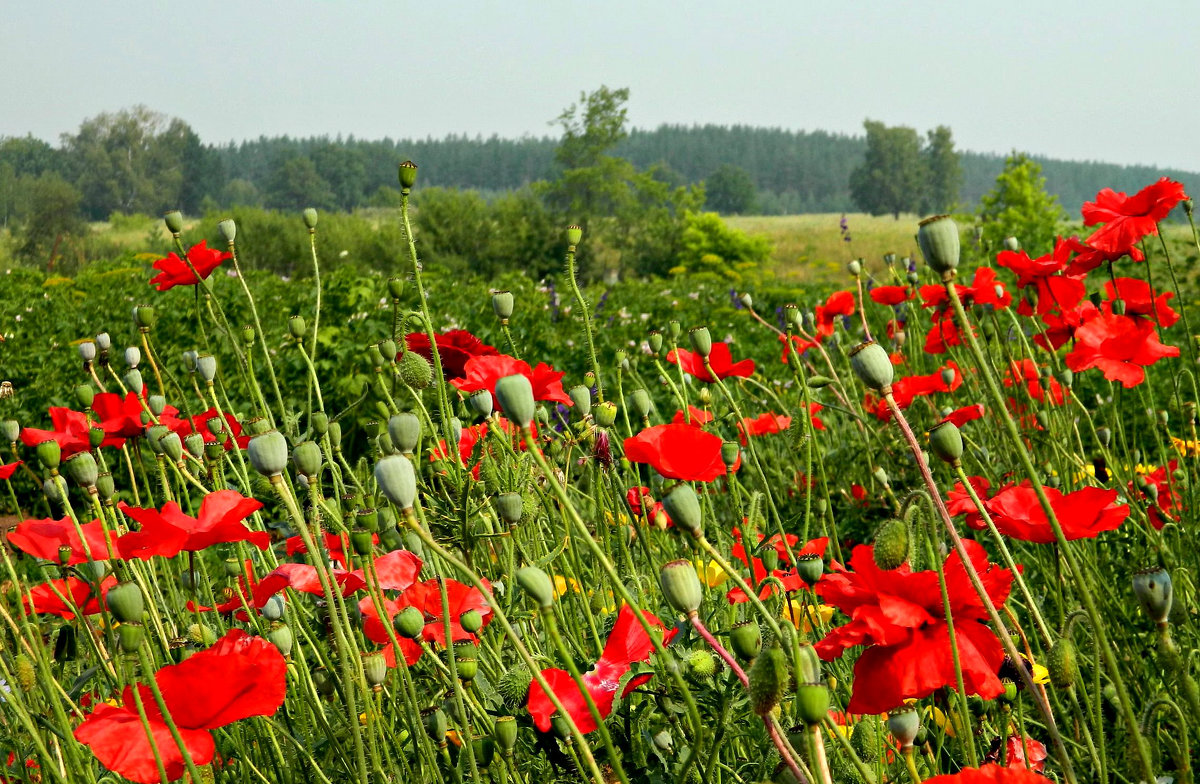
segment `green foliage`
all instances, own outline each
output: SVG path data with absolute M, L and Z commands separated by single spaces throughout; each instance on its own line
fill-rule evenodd
M 982 198 L 978 215 L 982 228 L 982 238 L 985 248 L 996 250 L 1007 236 L 1015 236 L 1030 254 L 1036 256 L 1050 251 L 1060 224 L 1066 216 L 1056 197 L 1046 192 L 1046 182 L 1037 163 L 1024 154 L 1014 152 L 1008 159 L 992 190 Z
M 722 214 L 744 214 L 753 212 L 756 204 L 756 190 L 753 178 L 744 168 L 730 164 L 723 164 L 705 179 L 706 208 Z
M 671 272 L 714 273 L 732 282 L 741 282 L 747 274 L 757 270 L 771 258 L 772 246 L 766 238 L 759 236 L 751 236 L 724 223 L 715 212 L 690 213 L 685 217 L 682 238 L 682 248 L 677 265 Z
M 49 265 L 69 251 L 78 251 L 80 240 L 88 229 L 79 216 L 80 192 L 55 173 L 47 173 L 35 178 L 24 177 L 17 185 L 23 189 L 23 224 L 18 236 L 19 240 L 18 254 L 25 259 Z
M 923 213 L 948 213 L 956 206 L 963 178 L 959 155 L 955 150 L 950 128 L 946 126 L 940 126 L 927 132 L 927 143 L 922 153 L 926 170 L 926 187 L 921 209 Z
M 917 212 L 926 193 L 927 172 L 922 158 L 920 137 L 914 129 L 905 127 L 887 127 L 882 122 L 868 120 L 864 122 L 867 139 L 867 148 L 864 161 L 850 176 L 850 190 L 856 204 L 863 210 L 873 215 L 892 214 L 897 220 L 902 212 Z
M 335 203 L 335 195 L 329 183 L 318 171 L 316 165 L 311 158 L 292 155 L 278 161 L 267 182 L 266 193 L 266 206 L 278 209 L 301 210 L 311 206 L 320 209 L 331 209 Z

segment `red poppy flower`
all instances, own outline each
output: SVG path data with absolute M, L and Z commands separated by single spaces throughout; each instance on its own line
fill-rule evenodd
M 942 422 L 953 422 L 956 426 L 960 428 L 968 422 L 982 418 L 985 411 L 983 404 L 976 404 L 959 408 L 951 412 L 941 419 Z
M 1180 319 L 1180 315 L 1170 307 L 1168 300 L 1174 297 L 1174 292 L 1165 292 L 1155 296 L 1148 282 L 1135 278 L 1120 277 L 1105 284 L 1105 290 L 1108 300 L 1102 305 L 1103 312 L 1113 315 L 1113 300 L 1119 299 L 1124 302 L 1126 312 L 1122 315 L 1148 317 L 1164 328 L 1170 327 Z
M 823 305 L 818 305 L 815 309 L 816 332 L 820 335 L 827 337 L 833 334 L 837 316 L 852 316 L 855 312 L 855 300 L 854 293 L 848 289 L 831 294 Z
M 1132 196 L 1106 188 L 1098 193 L 1094 202 L 1084 202 L 1081 211 L 1085 225 L 1106 224 L 1087 239 L 1087 244 L 1103 251 L 1116 251 L 1130 248 L 1145 236 L 1152 236 L 1158 233 L 1157 223 L 1166 217 L 1179 202 L 1187 197 L 1183 184 L 1164 177 L 1157 182 L 1144 188 Z
M 759 586 L 768 575 L 765 565 L 759 557 L 748 557 L 743 543 L 740 529 L 734 528 L 732 532 L 735 542 L 731 549 L 731 555 L 749 568 L 752 576 L 751 586 Z M 761 534 L 757 534 L 758 545 L 761 549 L 766 538 L 766 546 L 774 549 L 783 564 L 792 564 L 788 550 L 798 544 L 800 538 L 794 534 L 787 534 L 785 542 L 777 533 L 768 538 Z M 780 580 L 787 592 L 802 590 L 810 586 L 793 570 L 775 569 L 770 574 Z M 798 558 L 807 555 L 824 556 L 829 541 L 828 537 L 820 537 L 806 542 L 803 547 L 793 550 Z M 727 601 L 732 604 L 747 602 L 747 596 L 741 588 L 735 586 L 726 595 Z M 759 590 L 759 598 L 764 599 L 772 595 L 776 589 L 775 583 L 768 583 Z
M 254 638 L 235 628 L 206 650 L 195 654 L 182 663 L 161 668 L 154 676 L 166 707 L 194 763 L 203 766 L 212 761 L 216 747 L 210 731 L 252 716 L 271 716 L 282 705 L 286 691 L 286 662 L 276 647 L 263 638 Z M 153 749 L 135 706 L 131 687 L 126 688 L 120 708 L 101 703 L 74 732 L 77 741 L 88 746 L 105 767 L 135 782 L 155 784 L 160 780 Z M 137 685 L 154 741 L 169 779 L 181 778 L 185 771 L 184 759 L 148 686 Z
M 1014 360 L 1011 364 L 1009 370 L 1002 379 L 1004 386 L 1011 387 L 1019 385 L 1024 387 L 1029 397 L 1033 400 L 1058 406 L 1064 404 L 1065 394 L 1061 385 L 1054 377 L 1043 379 L 1042 371 L 1033 360 L 1026 358 L 1020 360 Z
M 1102 314 L 1075 329 L 1076 346 L 1065 358 L 1066 365 L 1075 373 L 1092 368 L 1100 368 L 1108 380 L 1121 382 L 1125 388 L 1132 388 L 1145 380 L 1144 368 L 1165 357 L 1179 356 L 1180 350 L 1175 346 L 1165 345 L 1159 341 L 1154 323 L 1145 319 Z
M 573 405 L 569 396 L 563 391 L 561 380 L 565 373 L 556 371 L 550 366 L 542 363 L 531 369 L 528 363 L 503 354 L 480 355 L 470 358 L 465 365 L 465 378 L 452 379 L 451 383 L 462 392 L 467 394 L 484 388 L 495 395 L 495 385 L 501 378 L 519 374 L 524 375 L 530 380 L 535 400 L 557 402 L 569 406 Z
M 1076 329 L 1094 317 L 1100 312 L 1090 300 L 1084 299 L 1074 307 L 1044 314 L 1041 317 L 1046 329 L 1033 335 L 1034 342 L 1045 350 L 1056 350 L 1074 338 Z
M 778 415 L 770 411 L 755 418 L 745 417 L 737 425 L 740 441 L 743 446 L 747 444 L 747 437 L 778 433 L 789 428 L 791 424 L 791 418 L 786 416 Z M 823 429 L 823 425 L 818 429 Z
M 945 286 L 941 284 L 928 284 L 920 287 L 919 294 L 922 301 L 922 307 L 928 309 L 934 309 L 936 314 L 952 310 L 951 300 Z M 970 290 L 965 286 L 957 283 L 953 286 L 960 299 L 966 303 Z
M 995 764 L 986 764 L 979 768 L 966 768 L 954 774 L 941 775 L 926 779 L 924 784 L 1045 784 L 1051 780 L 1035 772 L 1027 770 L 1023 767 L 1017 768 L 1003 767 Z
M 1053 487 L 1043 487 L 1067 540 L 1094 538 L 1102 532 L 1118 528 L 1130 513 L 1129 506 L 1116 504 L 1118 490 L 1087 487 L 1065 494 Z M 1033 488 L 1024 484 L 1003 488 L 984 504 L 1001 534 L 1018 540 L 1037 543 L 1051 543 L 1057 540 Z M 974 522 L 974 527 L 983 528 L 982 520 Z
M 52 614 L 71 621 L 75 616 L 74 609 L 78 609 L 84 615 L 91 615 L 101 613 L 100 602 L 110 589 L 117 584 L 116 577 L 109 575 L 100 584 L 101 595 L 99 599 L 95 596 L 90 583 L 73 576 L 55 580 L 35 586 L 22 598 L 27 612 Z M 63 598 L 67 599 L 70 603 L 64 602 Z
M 946 354 L 948 347 L 963 345 L 963 335 L 952 315 L 948 314 L 939 320 L 935 320 L 927 334 L 925 343 L 923 348 L 926 353 L 934 355 Z
M 732 377 L 748 378 L 755 372 L 755 362 L 751 359 L 744 359 L 734 364 L 728 344 L 720 342 L 714 342 L 707 362 L 712 370 L 711 375 L 700 355 L 682 348 L 673 349 L 666 357 L 668 362 L 678 365 L 687 373 L 701 381 L 711 383 L 717 380 Z
M 631 488 L 627 491 L 626 500 L 634 517 L 640 519 L 648 506 L 652 506 L 655 502 L 649 487 L 641 486 Z
M 925 375 L 906 376 L 894 382 L 892 386 L 893 397 L 899 409 L 906 409 L 918 398 L 941 392 L 951 392 L 959 388 L 963 382 L 962 373 L 955 362 L 950 361 L 939 371 Z M 864 407 L 880 419 L 887 421 L 892 415 L 885 401 L 868 393 L 864 399 Z M 943 371 L 950 371 L 950 379 L 943 378 Z
M 384 600 L 383 607 L 389 624 L 398 613 L 410 606 L 420 610 L 426 621 L 421 638 L 431 644 L 446 648 L 446 635 L 441 593 L 437 578 L 408 585 L 397 598 Z M 485 627 L 492 620 L 492 610 L 483 594 L 475 587 L 452 580 L 445 580 L 449 610 L 450 633 L 454 642 L 477 642 L 477 636 L 463 628 L 460 620 L 462 615 L 471 610 L 479 612 Z M 370 596 L 359 600 L 359 609 L 364 617 L 364 632 L 369 640 L 382 644 L 390 644 L 390 637 Z M 401 639 L 401 647 L 407 663 L 412 664 L 420 657 L 421 645 L 411 641 L 412 645 L 405 645 L 405 640 Z
M 700 427 L 713 421 L 714 417 L 712 413 L 689 404 L 687 408 L 687 413 L 686 417 L 683 410 L 677 410 L 672 420 L 672 424 L 688 424 L 696 427 Z
M 710 481 L 724 474 L 727 470 L 721 456 L 722 438 L 688 425 L 666 424 L 643 429 L 637 436 L 623 440 L 625 455 L 631 462 L 649 464 L 664 477 L 687 481 Z
M 469 331 L 460 329 L 434 335 L 444 375 L 447 380 L 464 378 L 466 374 L 466 364 L 472 357 L 499 355 L 497 349 L 484 343 Z M 428 334 L 424 332 L 414 332 L 406 335 L 405 340 L 407 348 L 432 363 L 432 354 Z
M 165 424 L 182 437 L 194 432 L 202 435 L 204 443 L 216 443 L 217 437 L 209 430 L 208 421 L 218 418 L 218 412 L 215 408 L 211 408 L 206 411 L 190 418 L 181 419 L 160 414 L 159 421 Z M 241 425 L 232 414 L 226 412 L 221 415 L 225 422 L 224 433 L 230 437 L 224 440 L 224 447 L 227 452 L 236 444 L 237 448 L 246 449 L 251 436 L 247 433 L 243 436 L 243 430 Z
M 150 285 L 155 285 L 158 291 L 165 291 L 180 285 L 196 285 L 199 281 L 185 261 L 172 251 L 166 258 L 156 260 L 152 266 L 160 272 L 150 280 Z M 195 268 L 201 279 L 207 279 L 216 268 L 225 260 L 232 258 L 232 253 L 207 248 L 206 239 L 187 250 L 187 258 Z
M 122 555 L 127 558 L 139 558 L 146 560 L 155 555 L 171 558 L 183 551 L 200 551 L 214 544 L 245 541 L 264 550 L 270 545 L 270 535 L 264 531 L 253 531 L 244 524 L 245 519 L 262 507 L 261 502 L 243 496 L 235 490 L 220 490 L 203 497 L 197 518 L 184 514 L 176 502 L 168 501 L 161 510 L 130 507 L 123 502 L 118 505 L 124 513 L 141 524 L 141 530 L 123 535 L 118 541 Z
M 982 520 L 980 513 L 961 482 L 955 482 L 953 489 L 948 492 L 946 504 L 949 514 L 953 517 L 963 514 L 967 515 L 966 522 L 970 527 L 978 529 L 986 527 Z M 985 502 L 989 498 L 991 485 L 989 481 L 983 477 L 971 476 L 968 480 L 972 488 L 981 501 Z
M 1173 460 L 1166 467 L 1161 466 L 1154 470 L 1142 475 L 1148 484 L 1147 489 L 1152 485 L 1157 491 L 1157 498 L 1149 505 L 1148 516 L 1152 525 L 1157 529 L 1161 529 L 1167 521 L 1177 521 L 1182 507 L 1182 497 L 1177 488 L 1177 483 L 1173 482 L 1170 476 L 1178 467 L 1178 462 Z M 1154 497 L 1143 490 L 1139 490 L 1134 482 L 1129 482 L 1128 491 L 1132 497 L 1137 491 L 1149 499 Z
M 16 471 L 24 462 L 19 460 L 12 463 L 4 465 L 0 465 L 0 480 L 9 480 L 14 475 Z
M 98 424 L 104 431 L 106 436 L 102 445 L 119 447 L 124 444 L 125 439 L 139 437 L 144 434 L 144 426 L 142 417 L 144 411 L 141 398 L 135 392 L 129 392 L 123 397 L 116 393 L 97 393 L 93 401 L 92 408 L 99 420 Z
M 329 532 L 324 532 L 323 536 L 327 553 L 330 559 L 345 569 L 348 563 L 346 553 L 346 541 L 340 534 Z M 300 535 L 288 537 L 285 543 L 286 555 L 290 557 L 296 555 L 308 553 L 308 549 Z M 379 544 L 378 534 L 372 534 L 372 544 Z
M 308 564 L 286 563 L 280 565 L 261 580 L 254 592 L 253 605 L 261 609 L 272 596 L 288 587 L 299 592 L 320 596 L 324 595 L 315 567 Z M 329 570 L 342 595 L 346 596 L 366 587 L 366 582 L 361 573 L 334 568 Z
M 53 440 L 59 444 L 64 459 L 76 453 L 90 449 L 89 432 L 91 425 L 86 414 L 63 407 L 49 407 L 48 412 L 52 422 L 53 430 L 43 430 L 26 427 L 21 429 L 20 438 L 25 446 L 32 448 L 43 442 Z
M 588 693 L 592 698 L 603 720 L 611 713 L 622 678 L 635 662 L 646 662 L 655 648 L 629 605 L 622 605 L 600 658 L 591 669 L 582 676 Z M 542 669 L 542 674 L 581 732 L 585 734 L 594 731 L 598 726 L 592 717 L 583 694 L 567 671 L 560 669 Z M 543 732 L 549 732 L 554 708 L 549 697 L 537 682 L 533 681 L 528 692 L 527 707 L 536 727 Z M 662 644 L 667 645 L 675 634 L 675 628 L 667 632 L 661 621 L 651 613 L 642 610 L 643 619 L 652 627 L 664 630 Z M 631 678 L 621 693 L 622 698 L 650 679 L 651 674 Z
M 1090 246 L 1073 236 L 1064 240 L 1075 256 L 1064 273 L 1071 277 L 1081 278 L 1104 263 L 1115 261 L 1127 255 L 1135 262 L 1144 261 L 1144 255 L 1136 246 L 1110 251 L 1101 250 Z
M 986 763 L 1000 763 L 1003 757 L 1003 766 L 1009 769 L 1024 770 L 1028 769 L 1036 773 L 1043 773 L 1048 753 L 1044 744 L 1034 739 L 1010 733 L 1005 739 L 997 738 L 985 758 Z
M 75 525 L 68 516 L 60 520 L 43 519 L 22 521 L 8 536 L 8 541 L 16 548 L 35 557 L 60 563 L 60 548 L 70 547 L 70 555 L 66 565 L 74 565 L 89 561 L 83 542 L 86 541 L 92 560 L 107 560 L 118 552 L 116 545 L 116 535 L 110 532 L 106 544 L 102 520 L 97 519 L 81 526 L 83 533 L 82 541 Z
M 872 289 L 869 295 L 872 300 L 882 305 L 895 306 L 900 304 L 911 298 L 912 294 L 908 286 L 902 286 L 893 285 L 889 286 L 879 286 Z
M 860 545 L 854 549 L 850 562 L 853 572 L 835 563 L 834 572 L 824 575 L 813 590 L 852 619 L 848 623 L 831 631 L 814 647 L 823 660 L 838 658 L 850 647 L 868 645 L 855 664 L 852 697 L 846 708 L 850 713 L 879 714 L 902 704 L 906 699 L 920 699 L 943 687 L 955 687 L 956 677 L 937 571 L 911 572 L 907 564 L 887 572 L 875 565 L 872 546 Z M 997 675 L 1005 654 L 988 625 L 987 611 L 975 592 L 956 551 L 947 558 L 944 570 L 966 692 L 990 699 L 1005 691 Z M 989 600 L 998 608 L 1007 600 L 1013 573 L 988 563 L 986 552 L 976 541 L 964 541 L 970 561 L 980 575 Z
M 1053 251 L 1036 259 L 1030 258 L 1026 251 L 1004 251 L 997 255 L 997 264 L 1008 268 L 1018 275 L 1018 288 L 1034 287 L 1037 295 L 1036 310 L 1027 300 L 1023 300 L 1018 308 L 1020 315 L 1045 314 L 1054 309 L 1063 310 L 1075 306 L 1083 297 L 1086 292 L 1086 287 L 1080 278 L 1060 274 L 1070 265 L 1072 248 L 1071 244 L 1059 237 Z
M 486 437 L 487 429 L 487 423 L 482 423 L 462 428 L 460 432 L 458 447 L 458 455 L 462 465 L 470 465 L 477 444 Z M 430 461 L 447 459 L 449 455 L 445 439 L 440 439 L 437 447 L 432 450 L 430 456 Z
M 973 304 L 984 305 L 991 305 L 996 308 L 1001 309 L 1008 307 L 1012 301 L 1012 295 L 1007 290 L 1004 284 L 997 279 L 996 272 L 992 267 L 980 266 L 974 273 L 971 285 L 968 290 L 968 298 Z
M 820 342 L 813 340 L 806 340 L 797 335 L 792 335 L 790 339 L 796 353 L 798 357 L 802 356 L 807 350 L 818 346 Z M 778 338 L 783 345 L 781 357 L 781 361 L 784 365 L 789 363 L 789 355 L 788 336 L 781 334 Z
M 245 560 L 243 564 L 243 573 L 238 578 L 238 590 L 227 590 L 225 601 L 219 603 L 214 607 L 200 605 L 191 600 L 186 601 L 186 609 L 190 612 L 217 612 L 221 614 L 236 613 L 237 620 L 248 621 L 247 605 L 251 604 L 253 595 L 259 584 L 254 574 L 251 560 Z M 249 578 L 248 583 L 246 578 L 247 574 Z

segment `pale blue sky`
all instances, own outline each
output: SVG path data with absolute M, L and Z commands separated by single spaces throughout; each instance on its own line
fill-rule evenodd
M 859 133 L 865 116 L 921 129 L 947 123 L 963 149 L 1002 152 L 1015 148 L 1057 157 L 1151 164 L 1200 171 L 1200 95 L 1196 83 L 1200 6 L 1183 0 L 1050 2 L 960 0 L 956 2 L 539 2 L 516 0 L 501 2 L 272 2 L 209 0 L 170 2 L 4 0 L 0 38 L 0 135 L 31 133 L 53 141 L 91 115 L 139 103 L 188 121 L 207 142 L 286 134 L 350 133 L 367 138 L 498 132 L 506 136 L 549 133 L 548 121 L 581 92 L 602 85 L 631 87 L 630 122 L 641 128 L 670 123 L 736 123 Z

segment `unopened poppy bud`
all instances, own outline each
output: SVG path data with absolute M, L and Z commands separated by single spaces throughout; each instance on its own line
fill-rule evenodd
M 35 454 L 43 466 L 49 469 L 57 469 L 61 462 L 61 447 L 57 441 L 51 440 L 39 442 L 35 448 Z
M 320 472 L 323 464 L 323 459 L 320 447 L 314 441 L 305 441 L 296 445 L 293 450 L 292 459 L 298 471 L 305 476 L 314 477 Z
M 318 213 L 316 209 L 310 207 L 303 210 L 302 217 L 305 226 L 311 231 L 315 230 L 318 222 Z
M 944 275 L 958 266 L 960 258 L 960 240 L 958 226 L 949 215 L 936 215 L 921 221 L 918 230 L 918 243 L 927 264 L 932 269 Z
M 797 554 L 796 563 L 796 571 L 798 575 L 804 582 L 810 586 L 814 585 L 823 575 L 824 565 L 823 560 L 820 555 L 813 553 Z
M 515 718 L 511 716 L 497 717 L 493 725 L 493 739 L 502 752 L 507 756 L 511 755 L 515 746 L 518 735 L 518 724 Z
M 268 477 L 281 474 L 286 469 L 288 461 L 288 447 L 286 438 L 276 430 L 268 430 L 267 432 L 257 435 L 250 439 L 248 446 L 248 456 L 253 467 L 261 474 Z
M 683 614 L 690 615 L 699 609 L 703 598 L 703 590 L 694 564 L 687 560 L 677 560 L 664 565 L 660 571 L 660 587 L 667 601 L 674 609 Z
M 404 454 L 412 454 L 418 444 L 421 432 L 421 425 L 417 415 L 405 412 L 394 415 L 389 418 L 387 428 L 394 447 Z
M 90 384 L 85 384 L 75 386 L 75 397 L 81 408 L 85 409 L 89 409 L 94 401 L 95 395 L 95 391 Z
M 736 442 L 728 441 L 722 443 L 721 452 L 721 457 L 724 464 L 729 470 L 733 469 L 740 457 L 741 451 L 740 445 Z
M 566 228 L 566 239 L 569 246 L 574 247 L 576 246 L 581 242 L 583 230 L 581 226 L 572 224 Z
M 887 351 L 874 340 L 861 343 L 850 351 L 851 365 L 859 379 L 869 388 L 876 391 L 881 391 L 891 386 L 894 378 L 894 369 Z
M 708 358 L 712 349 L 712 339 L 709 330 L 706 326 L 700 326 L 689 329 L 689 339 L 694 351 L 704 359 Z
M 413 351 L 405 351 L 397 364 L 397 370 L 401 381 L 414 390 L 422 390 L 430 386 L 433 380 L 432 368 L 429 362 L 421 355 Z M 372 352 L 376 356 L 375 361 L 379 367 L 384 360 L 377 346 L 372 346 Z
M 415 473 L 410 459 L 402 455 L 392 455 L 381 459 L 375 464 L 374 477 L 381 491 L 391 502 L 404 511 L 412 509 L 416 499 L 417 490 Z
M 90 341 L 86 341 L 79 344 L 78 349 L 80 357 L 85 364 L 91 362 L 96 358 L 97 352 L 97 348 L 96 344 Z
M 616 404 L 612 401 L 604 401 L 593 408 L 593 417 L 596 424 L 601 427 L 607 428 L 612 426 L 615 421 L 618 409 Z
M 763 716 L 770 714 L 780 703 L 787 692 L 791 678 L 787 657 L 777 643 L 764 650 L 756 657 L 748 673 L 750 698 L 751 705 L 756 714 Z
M 883 570 L 889 571 L 899 568 L 908 558 L 910 546 L 910 533 L 908 525 L 903 521 L 896 519 L 891 519 L 882 524 L 876 534 L 873 549 L 873 555 L 876 566 Z
M 830 697 L 828 686 L 823 682 L 801 683 L 797 689 L 795 703 L 797 714 L 801 721 L 811 726 L 819 723 L 829 715 Z
M 490 391 L 486 389 L 480 389 L 473 392 L 468 396 L 467 401 L 468 408 L 479 418 L 484 419 L 490 416 L 493 410 L 493 399 Z
M 734 625 L 730 632 L 730 642 L 735 654 L 744 662 L 752 660 L 758 656 L 762 645 L 761 629 L 755 621 L 744 621 Z
M 630 412 L 638 419 L 644 419 L 649 416 L 651 405 L 648 392 L 644 389 L 639 388 L 634 390 L 627 398 L 627 405 Z
M 1138 573 L 1133 578 L 1133 588 L 1135 596 L 1146 615 L 1157 624 L 1166 623 L 1171 607 L 1173 595 L 1172 579 L 1164 568 L 1151 568 Z
M 289 318 L 288 325 L 289 333 L 295 338 L 299 340 L 303 339 L 306 333 L 306 323 L 303 317 L 299 315 L 294 315 Z
M 1078 677 L 1078 665 L 1076 649 L 1072 640 L 1067 637 L 1061 637 L 1051 647 L 1046 659 L 1046 664 L 1051 683 L 1058 689 L 1067 689 L 1074 685 Z
M 491 299 L 493 310 L 502 325 L 506 325 L 511 317 L 514 309 L 514 295 L 509 291 L 503 290 L 494 292 Z
M 544 610 L 549 610 L 553 605 L 555 594 L 553 582 L 545 572 L 536 566 L 526 566 L 519 569 L 516 574 L 516 579 L 523 591 L 528 594 L 539 607 Z
M 73 455 L 66 460 L 63 466 L 64 473 L 78 486 L 86 488 L 94 487 L 98 478 L 98 467 L 94 458 L 90 452 L 82 451 Z
M 952 465 L 959 465 L 964 451 L 964 446 L 961 433 L 957 425 L 951 421 L 945 421 L 933 427 L 929 433 L 930 450 L 939 458 Z
M 183 230 L 183 216 L 179 210 L 171 210 L 163 213 L 163 219 L 166 226 L 173 235 L 177 235 Z
M 493 505 L 500 519 L 511 526 L 517 524 L 523 516 L 524 505 L 522 496 L 518 493 L 503 493 L 493 498 Z
M 499 379 L 495 385 L 495 396 L 505 416 L 512 422 L 522 428 L 528 428 L 533 420 L 535 413 L 535 403 L 531 384 L 528 378 L 520 373 Z
M 398 173 L 398 178 L 403 190 L 408 190 L 415 186 L 418 166 L 409 159 L 399 164 Z
M 136 369 L 130 369 L 123 375 L 123 381 L 126 387 L 132 392 L 140 396 L 144 388 L 144 382 L 140 371 Z
M 1015 236 L 1008 236 L 1003 239 L 1002 244 L 1004 249 L 1011 252 L 1015 252 L 1020 250 L 1020 244 L 1018 240 Z
M 902 750 L 906 751 L 911 749 L 921 727 L 919 715 L 915 709 L 910 707 L 905 707 L 893 711 L 888 714 L 887 724 L 889 732 L 893 735 Z
M 835 380 L 827 376 L 815 375 L 809 377 L 806 382 L 809 387 L 815 389 L 823 388 L 833 383 Z
M 204 354 L 206 355 L 199 355 L 196 359 L 196 368 L 197 372 L 204 381 L 211 384 L 215 378 L 217 370 L 217 362 L 215 356 Z
M 850 275 L 854 277 L 860 276 L 862 272 L 862 263 L 860 259 L 854 259 L 847 263 L 846 268 Z
M 282 623 L 275 623 L 267 633 L 266 637 L 280 652 L 285 657 L 289 657 L 294 643 L 294 637 L 290 627 Z
M 668 493 L 662 500 L 664 510 L 676 526 L 698 538 L 703 534 L 703 522 L 700 502 L 692 486 L 686 483 L 680 483 Z
M 102 500 L 107 501 L 111 499 L 115 494 L 115 483 L 111 473 L 103 472 L 98 474 L 96 485 L 99 496 Z
M 406 281 L 403 277 L 397 276 L 391 276 L 387 282 L 387 286 L 390 297 L 394 300 L 398 300 L 403 296 L 405 289 Z
M 140 622 L 143 616 L 145 607 L 143 592 L 137 583 L 125 582 L 110 588 L 105 596 L 105 600 L 108 608 L 117 621 L 124 623 L 133 623 Z

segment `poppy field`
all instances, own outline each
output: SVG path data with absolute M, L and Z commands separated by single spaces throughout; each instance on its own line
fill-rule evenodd
M 183 242 L 181 214 L 164 216 L 176 250 L 150 264 L 108 268 L 78 280 L 10 278 L 37 296 L 0 295 L 23 326 L 0 346 L 35 388 L 0 399 L 0 513 L 10 514 L 0 607 L 0 782 L 519 783 L 546 781 L 645 783 L 1192 782 L 1200 705 L 1195 673 L 1198 473 L 1196 288 L 1159 231 L 1173 209 L 1191 225 L 1193 204 L 1180 184 L 1165 178 L 1132 195 L 1104 189 L 1079 210 L 1085 230 L 1033 255 L 1015 238 L 983 248 L 949 215 L 912 225 L 919 253 L 848 262 L 839 289 L 732 290 L 709 277 L 588 285 L 575 266 L 588 232 L 567 226 L 563 274 L 546 284 L 513 274 L 488 282 L 447 278 L 423 264 L 407 206 L 418 168 L 400 165 L 402 243 L 389 277 L 328 270 L 317 211 L 295 218 L 311 249 L 311 270 L 291 281 L 252 272 L 233 219 L 211 227 L 219 241 Z M 35 353 L 38 331 L 54 334 L 55 352 Z

